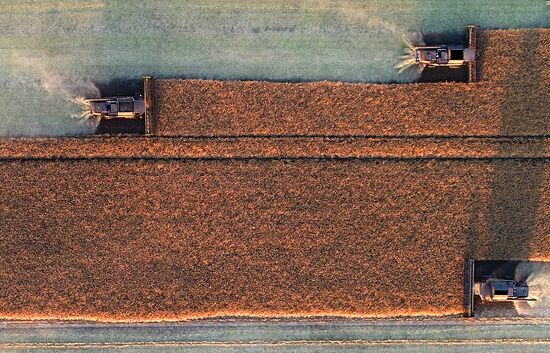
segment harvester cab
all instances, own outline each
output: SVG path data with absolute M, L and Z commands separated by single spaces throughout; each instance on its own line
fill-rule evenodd
M 529 286 L 525 283 L 519 283 L 513 280 L 507 280 L 491 278 L 483 282 L 478 282 L 474 283 L 474 294 L 479 296 L 482 301 L 494 302 L 513 301 L 534 301 L 535 299 L 529 297 Z
M 474 317 L 476 309 L 484 310 L 483 308 L 491 307 L 500 309 L 507 308 L 516 302 L 534 302 L 538 299 L 531 296 L 531 290 L 529 281 L 532 265 L 530 262 L 520 261 L 496 260 L 467 260 L 465 264 L 464 272 L 465 276 L 465 282 L 464 299 L 465 310 L 464 315 L 468 317 Z
M 417 64 L 424 65 L 428 67 L 443 67 L 458 68 L 466 64 L 475 60 L 475 51 L 471 48 L 467 48 L 460 45 L 442 45 L 438 46 L 415 47 L 415 60 Z
M 145 112 L 145 102 L 143 98 L 125 97 L 109 97 L 105 98 L 96 98 L 86 99 L 90 107 L 90 116 L 97 117 L 103 119 L 142 119 Z

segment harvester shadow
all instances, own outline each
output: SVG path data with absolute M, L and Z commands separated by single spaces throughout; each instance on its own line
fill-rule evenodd
M 145 135 L 145 123 L 143 119 L 122 119 L 118 118 L 120 119 L 101 120 L 96 129 L 95 134 L 102 135 Z
M 451 68 L 441 67 L 436 68 L 425 68 L 422 72 L 417 82 L 424 83 L 449 82 L 468 82 L 468 67 Z
M 535 160 L 524 160 L 520 163 L 513 161 L 504 161 L 496 162 L 488 209 L 489 239 L 484 257 L 490 257 L 494 259 L 527 260 L 531 253 L 531 242 L 538 209 L 544 166 L 543 162 Z M 523 70 L 518 70 L 519 75 L 512 75 L 507 79 L 505 98 L 501 108 L 502 122 L 502 128 L 501 135 L 507 136 L 528 135 L 535 133 L 546 133 L 546 131 L 532 131 L 528 120 L 540 118 L 532 115 L 531 107 L 539 105 L 530 98 L 529 92 L 536 92 L 541 85 L 540 68 L 536 65 L 523 65 Z M 530 33 L 524 35 L 520 44 L 524 48 L 537 48 L 540 44 L 540 35 Z M 512 151 L 502 150 L 511 147 L 504 145 L 499 153 L 504 154 Z M 543 152 L 544 146 L 542 143 L 538 146 L 539 152 Z
M 106 82 L 94 82 L 94 84 L 99 90 L 102 97 L 117 96 L 138 96 L 143 94 L 143 80 L 140 78 L 135 79 L 119 78 L 115 78 L 111 80 Z
M 443 43 L 450 44 L 458 44 L 463 45 L 467 43 L 465 39 L 464 31 L 462 29 L 459 31 L 449 31 L 429 33 L 423 33 L 422 35 L 425 45 L 429 46 L 432 45 L 438 45 Z

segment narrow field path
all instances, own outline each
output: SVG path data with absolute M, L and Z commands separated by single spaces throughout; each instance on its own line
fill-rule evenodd
M 317 137 L 278 136 L 270 137 L 128 137 L 117 137 L 0 139 L 0 160 L 59 160 L 82 159 L 165 159 L 180 160 L 191 159 L 347 159 L 519 159 L 525 158 L 530 159 L 550 158 L 550 137 L 384 137 L 364 137 L 360 136 L 346 137 L 321 136 Z
M 485 352 L 488 348 L 493 352 L 544 352 L 550 348 L 550 321 L 472 321 L 456 319 L 428 320 L 380 320 L 376 321 L 330 320 L 262 321 L 233 319 L 226 320 L 155 324 L 97 324 L 81 322 L 0 322 L 0 349 L 4 352 L 65 352 L 110 352 L 129 353 L 151 351 L 167 353 L 176 352 L 312 352 L 404 352 Z

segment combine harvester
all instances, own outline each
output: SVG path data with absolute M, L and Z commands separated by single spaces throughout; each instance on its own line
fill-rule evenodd
M 477 65 L 479 60 L 478 47 L 478 27 L 472 25 L 467 27 L 467 37 L 468 46 L 460 45 L 454 45 L 446 44 L 430 46 L 421 46 L 413 48 L 415 63 L 425 68 L 434 67 L 459 68 L 468 65 L 468 82 L 478 82 L 478 74 Z
M 520 278 L 518 279 L 514 278 L 516 273 L 517 263 L 505 261 L 480 261 L 476 267 L 476 261 L 469 260 L 465 269 L 465 316 L 472 317 L 475 313 L 475 305 L 476 297 L 483 304 L 499 302 L 532 301 L 537 301 L 529 295 L 529 287 L 525 280 Z
M 139 94 L 135 96 L 115 96 L 99 98 L 86 98 L 85 100 L 90 108 L 89 116 L 97 118 L 102 122 L 111 122 L 118 121 L 120 126 L 127 122 L 129 126 L 136 126 L 136 121 L 138 126 L 142 126 L 141 130 L 145 135 L 149 135 L 153 134 L 154 121 L 154 113 L 155 109 L 154 102 L 153 78 L 149 76 L 143 76 L 143 94 Z

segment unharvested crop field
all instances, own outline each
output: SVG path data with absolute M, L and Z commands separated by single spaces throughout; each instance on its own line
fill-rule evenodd
M 550 189 L 550 168 L 547 160 L 429 161 L 230 160 L 180 160 L 2 161 L 0 200 L 2 219 L 0 226 L 0 317 L 48 317 L 63 318 L 74 317 L 113 320 L 141 320 L 178 319 L 215 315 L 338 315 L 381 316 L 461 313 L 463 300 L 463 261 L 468 257 L 480 259 L 550 259 Z
M 483 47 L 482 82 L 477 84 L 450 83 L 402 85 L 383 85 L 332 83 L 328 82 L 295 84 L 282 83 L 181 80 L 160 80 L 157 85 L 158 95 L 158 134 L 176 136 L 318 135 L 343 136 L 361 136 L 442 135 L 459 136 L 523 136 L 548 135 L 550 127 L 550 60 L 550 29 L 487 31 L 482 34 Z
M 535 30 L 520 29 L 481 31 L 482 49 L 482 63 L 483 80 L 495 82 L 505 85 L 548 85 L 550 78 L 550 66 L 548 58 L 550 57 L 550 28 L 534 29 Z

